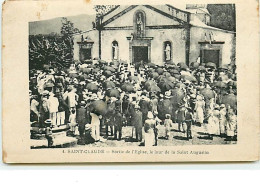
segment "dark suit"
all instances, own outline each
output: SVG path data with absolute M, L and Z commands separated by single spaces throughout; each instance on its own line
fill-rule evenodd
M 142 139 L 142 128 L 143 124 L 142 119 L 142 112 L 138 110 L 134 110 L 132 113 L 131 118 L 131 123 L 134 127 L 136 132 L 136 139 L 139 141 L 143 140 Z

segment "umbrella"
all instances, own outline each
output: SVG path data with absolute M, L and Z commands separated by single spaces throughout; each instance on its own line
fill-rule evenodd
M 198 70 L 202 71 L 206 71 L 206 68 L 204 66 L 200 66 L 199 65 Z
M 172 94 L 171 101 L 174 105 L 178 105 L 180 102 L 181 104 L 181 102 L 185 96 L 185 94 L 183 90 L 181 89 L 175 89 L 171 90 L 171 96 Z
M 185 69 L 189 67 L 185 64 L 185 63 L 181 62 L 177 64 L 180 68 Z
M 198 68 L 200 64 L 197 62 L 192 62 L 190 65 L 191 68 L 196 69 Z
M 218 81 L 214 83 L 214 86 L 217 87 L 222 88 L 226 88 L 227 86 L 227 84 L 221 81 Z
M 149 76 L 155 79 L 160 75 L 156 72 L 152 72 L 152 74 L 151 72 Z
M 179 74 L 179 71 L 176 69 L 171 69 L 169 72 L 172 74 Z
M 168 79 L 167 81 L 163 81 L 158 84 L 159 88 L 160 86 L 161 91 L 163 91 L 164 92 L 174 88 L 174 83 L 170 82 Z
M 229 69 L 227 65 L 222 65 L 224 66 L 221 66 L 217 69 L 222 70 L 228 70 Z
M 233 94 L 228 94 L 230 95 L 225 95 L 222 99 L 222 103 L 226 105 L 230 105 L 232 108 L 236 110 L 237 108 L 237 97 Z
M 152 63 L 148 63 L 147 66 L 152 67 L 152 68 L 156 66 L 156 64 Z
M 93 75 L 94 74 L 100 71 L 100 69 L 99 68 L 95 68 L 93 69 L 92 70 Z
M 159 75 L 163 74 L 164 70 L 161 68 L 157 68 L 156 71 Z
M 91 71 L 91 69 L 89 68 L 82 68 L 82 72 L 84 73 L 88 73 L 88 75 Z
M 174 77 L 170 76 L 171 77 L 167 77 L 166 79 L 173 83 L 177 81 L 176 80 Z
M 96 84 L 92 83 L 88 83 L 86 87 L 86 89 L 87 89 L 92 92 L 97 92 L 98 88 L 98 86 Z
M 134 86 L 130 83 L 124 83 L 121 88 L 121 89 L 125 91 L 130 92 L 134 91 Z
M 157 85 L 155 81 L 151 80 L 149 80 L 145 82 L 144 86 L 147 88 L 149 86 Z
M 201 94 L 203 95 L 205 99 L 210 99 L 215 97 L 215 96 L 214 92 L 210 89 L 209 88 L 205 88 L 201 90 Z
M 163 75 L 159 75 L 156 80 L 159 82 L 167 80 L 165 79 L 167 78 Z
M 214 68 L 216 68 L 216 64 L 212 62 L 208 62 L 204 65 L 207 67 Z
M 181 76 L 182 75 L 176 74 L 174 74 L 174 77 L 179 80 L 180 80 Z
M 166 77 L 170 77 L 172 75 L 168 72 L 163 72 L 163 75 Z
M 70 72 L 69 77 L 73 78 L 77 78 L 78 76 L 78 74 L 76 73 L 71 73 Z
M 104 66 L 104 70 L 109 70 L 107 71 L 115 72 L 116 71 L 115 68 L 114 68 L 110 66 L 106 66 L 105 68 Z
M 95 68 L 96 66 L 92 64 L 91 64 L 86 67 L 88 68 Z
M 167 64 L 166 67 L 166 68 L 171 69 L 175 69 L 176 67 L 176 66 L 171 64 Z
M 108 77 L 112 75 L 113 73 L 110 71 L 104 71 L 104 75 Z
M 140 81 L 139 80 L 137 76 L 131 76 L 130 75 L 129 80 L 136 82 Z
M 97 100 L 93 102 L 92 103 L 90 106 L 93 110 L 94 112 L 98 114 L 105 115 L 107 112 L 107 105 L 104 101 L 100 100 Z
M 110 97 L 114 97 L 119 98 L 120 97 L 120 93 L 118 89 L 112 89 L 110 90 L 109 90 L 107 95 Z
M 180 82 L 179 82 L 175 84 L 175 87 L 180 88 L 185 88 L 186 87 L 185 84 L 184 84 Z
M 162 90 L 156 85 L 150 85 L 152 86 L 149 86 L 145 89 L 149 92 L 159 92 Z
M 195 77 L 193 76 L 185 75 L 181 75 L 181 78 L 185 80 L 187 80 L 191 82 L 196 82 L 197 81 Z
M 111 88 L 115 88 L 115 83 L 111 81 L 105 81 L 103 85 L 104 88 L 106 89 Z

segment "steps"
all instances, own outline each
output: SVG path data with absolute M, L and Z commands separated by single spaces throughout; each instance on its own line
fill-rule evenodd
M 64 126 L 57 127 L 52 129 L 53 135 L 52 133 L 53 139 L 53 144 L 51 148 L 61 148 L 72 147 L 76 145 L 77 143 L 77 139 L 73 137 L 68 137 L 66 134 L 66 133 L 68 129 L 65 124 Z M 42 133 L 35 133 L 34 135 L 33 133 L 33 138 L 30 140 L 31 144 L 30 142 L 31 149 L 42 148 L 48 148 L 48 142 L 45 136 L 45 133 L 41 134 Z

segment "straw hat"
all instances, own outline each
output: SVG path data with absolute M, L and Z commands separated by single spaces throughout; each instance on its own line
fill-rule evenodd
M 166 91 L 165 94 L 165 98 L 170 98 L 171 94 L 171 92 L 170 91 Z

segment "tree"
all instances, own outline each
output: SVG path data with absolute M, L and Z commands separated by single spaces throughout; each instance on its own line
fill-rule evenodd
M 235 9 L 235 5 L 233 4 L 208 4 L 207 8 L 209 12 L 211 15 L 211 26 L 231 31 L 236 31 L 236 19 L 235 14 L 236 16 Z
M 76 33 L 81 33 L 80 29 L 74 28 L 74 24 L 66 18 L 64 17 L 63 16 L 62 21 L 61 34 L 63 39 L 65 43 L 68 47 L 70 51 L 69 52 L 69 60 L 71 60 L 73 59 L 73 48 L 74 50 L 73 45 L 74 45 L 73 40 L 73 35 Z M 67 63 L 69 61 L 67 60 L 68 61 L 63 61 Z

